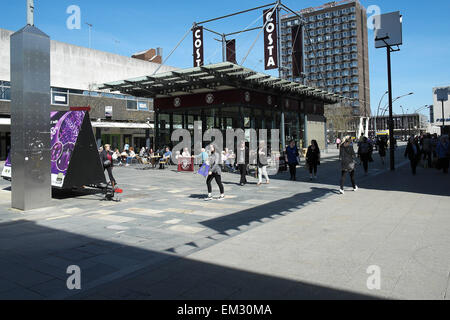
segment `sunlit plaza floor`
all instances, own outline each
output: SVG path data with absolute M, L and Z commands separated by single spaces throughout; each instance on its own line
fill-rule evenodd
M 339 164 L 335 155 L 325 158 L 319 169 L 319 179 L 311 182 L 305 168 L 298 168 L 298 182 L 289 181 L 288 172 L 273 176 L 269 185 L 256 186 L 256 178 L 248 177 L 249 184 L 244 187 L 238 185 L 239 175 L 228 173 L 223 175 L 226 193 L 226 200 L 205 202 L 206 186 L 203 176 L 190 173 L 177 173 L 174 167 L 163 170 L 139 170 L 135 167 L 115 168 L 114 174 L 124 192 L 119 202 L 104 202 L 101 194 L 70 196 L 61 193 L 52 201 L 52 207 L 23 213 L 10 209 L 10 184 L 6 181 L 0 182 L 0 298 L 46 299 L 50 298 L 151 299 L 231 299 L 370 298 L 374 297 L 448 299 L 450 263 L 450 203 L 449 178 L 432 169 L 421 169 L 414 179 L 405 165 L 394 173 L 387 172 L 376 159 L 367 177 L 358 168 L 357 181 L 361 189 L 355 193 L 349 190 L 344 196 L 338 195 Z M 75 264 L 82 269 L 82 291 L 71 291 L 66 288 L 67 268 Z M 374 265 L 381 269 L 381 290 L 368 290 L 367 285 L 367 268 Z M 213 184 L 214 192 L 218 196 L 218 188 Z M 404 164 L 404 159 L 399 157 L 398 164 Z

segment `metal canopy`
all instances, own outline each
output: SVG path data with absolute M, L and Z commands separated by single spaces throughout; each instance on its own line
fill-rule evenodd
M 155 98 L 161 98 L 234 89 L 244 89 L 264 92 L 288 97 L 299 98 L 303 98 L 307 97 L 320 99 L 327 103 L 333 104 L 346 97 L 286 80 L 285 80 L 261 73 L 252 70 L 229 62 L 224 62 L 200 67 L 196 67 L 148 76 L 106 83 L 101 85 L 99 89 L 104 90 L 117 91 L 123 94 L 140 97 Z

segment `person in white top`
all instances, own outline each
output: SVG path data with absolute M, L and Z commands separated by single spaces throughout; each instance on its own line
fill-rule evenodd
M 188 148 L 184 148 L 184 150 L 182 154 L 182 157 L 185 158 L 189 158 L 191 157 L 191 153 L 190 153 Z

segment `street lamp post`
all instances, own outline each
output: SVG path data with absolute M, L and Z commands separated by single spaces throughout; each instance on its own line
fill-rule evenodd
M 386 91 L 383 95 L 378 105 L 376 117 L 374 123 L 375 137 L 377 134 L 377 120 L 379 116 L 380 107 L 382 102 L 384 98 L 389 92 L 390 91 Z
M 396 99 L 393 99 L 392 103 L 393 103 L 404 97 L 409 96 L 414 94 L 414 92 L 412 92 L 407 94 L 394 98 Z M 382 108 L 383 112 L 382 116 L 384 116 L 387 110 L 389 110 L 388 108 L 388 104 L 387 106 L 386 104 L 383 110 Z
M 89 30 L 89 49 L 91 49 L 91 32 L 93 25 L 89 23 L 86 23 L 87 26 L 88 24 Z

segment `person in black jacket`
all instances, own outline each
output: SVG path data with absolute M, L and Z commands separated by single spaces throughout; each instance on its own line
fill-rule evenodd
M 306 162 L 308 163 L 310 174 L 310 178 L 311 182 L 312 180 L 317 178 L 317 169 L 319 164 L 320 166 L 320 159 L 321 155 L 320 150 L 318 144 L 316 140 L 312 140 L 311 146 L 309 146 L 306 157 Z
M 106 169 L 113 188 L 114 190 L 116 185 L 116 181 L 113 176 L 112 171 L 114 165 L 113 162 L 113 153 L 110 148 L 111 148 L 110 145 L 106 145 L 105 144 L 104 149 L 100 155 L 101 161 L 105 171 Z
M 249 150 L 247 146 L 246 145 L 245 141 L 246 140 L 242 141 L 240 146 L 238 146 L 236 156 L 238 158 L 236 158 L 241 178 L 240 179 L 240 186 L 243 186 L 247 184 L 247 178 L 246 180 L 247 170 L 247 166 L 249 159 Z
M 413 175 L 416 175 L 416 169 L 421 157 L 421 152 L 420 147 L 417 140 L 413 137 L 410 137 L 404 156 L 410 160 Z

